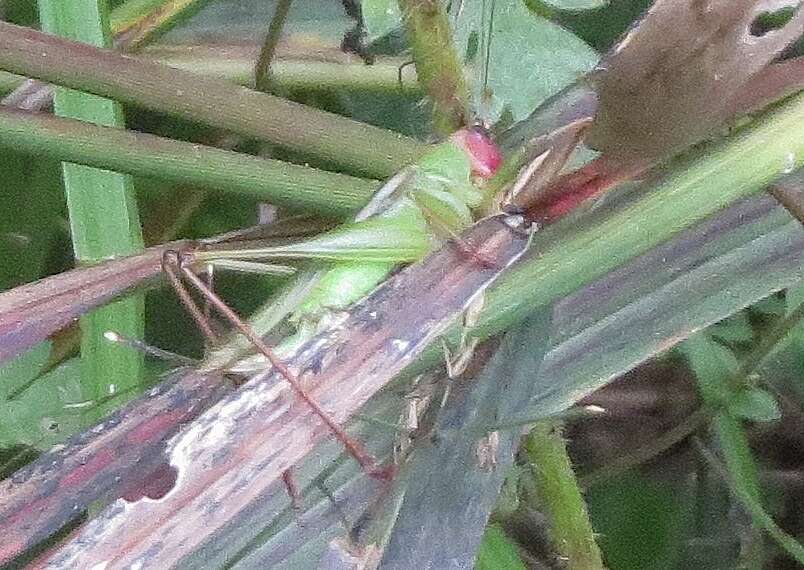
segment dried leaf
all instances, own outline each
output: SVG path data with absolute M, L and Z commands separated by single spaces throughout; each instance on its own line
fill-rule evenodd
M 709 135 L 735 112 L 741 99 L 748 96 L 747 90 L 754 87 L 752 79 L 763 73 L 788 45 L 800 37 L 804 29 L 804 11 L 799 0 L 658 0 L 643 19 L 601 63 L 591 78 L 598 92 L 600 105 L 597 119 L 590 135 L 592 145 L 603 152 L 628 160 L 659 160 Z M 783 27 L 761 34 L 751 27 L 757 18 L 765 12 L 793 7 L 795 13 Z

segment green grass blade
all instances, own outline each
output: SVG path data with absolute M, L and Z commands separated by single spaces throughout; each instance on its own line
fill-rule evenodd
M 141 249 L 143 245 L 132 179 L 127 175 L 100 170 L 77 164 L 63 163 L 63 176 L 69 212 L 74 252 L 79 263 L 94 263 L 110 257 L 133 253 Z M 129 337 L 140 338 L 144 331 L 144 296 L 135 295 L 102 308 L 81 319 L 82 389 L 87 400 L 103 400 L 119 391 L 126 391 L 140 383 L 143 371 L 143 359 L 141 355 L 127 348 L 109 343 L 102 335 L 110 329 Z M 97 0 L 77 0 L 67 3 L 54 0 L 43 0 L 39 5 L 43 27 L 48 31 L 100 46 L 109 45 L 108 16 L 105 11 L 105 4 Z M 124 123 L 120 106 L 114 102 L 74 91 L 59 89 L 54 97 L 56 114 L 110 126 L 123 127 Z M 84 419 L 89 424 L 104 414 L 103 409 L 95 408 L 88 411 Z

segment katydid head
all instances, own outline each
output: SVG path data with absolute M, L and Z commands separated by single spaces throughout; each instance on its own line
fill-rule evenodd
M 502 162 L 502 155 L 499 149 L 485 130 L 479 127 L 460 129 L 451 136 L 452 140 L 467 153 L 471 162 L 472 174 L 484 178 L 490 178 L 497 170 Z

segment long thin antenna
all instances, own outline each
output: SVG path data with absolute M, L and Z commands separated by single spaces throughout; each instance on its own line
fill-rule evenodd
M 489 77 L 489 68 L 493 33 L 494 19 L 494 14 L 496 6 L 496 0 L 483 0 L 482 5 L 480 42 L 480 49 L 483 59 L 480 79 L 481 89 L 478 101 L 478 117 L 485 127 L 490 120 L 492 101 L 492 94 L 488 87 Z

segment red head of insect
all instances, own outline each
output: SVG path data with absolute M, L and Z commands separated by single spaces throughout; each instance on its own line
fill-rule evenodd
M 452 135 L 452 140 L 465 150 L 471 161 L 472 173 L 483 178 L 490 178 L 497 170 L 502 162 L 502 155 L 496 144 L 492 141 L 488 132 L 483 127 L 472 127 L 459 130 Z

